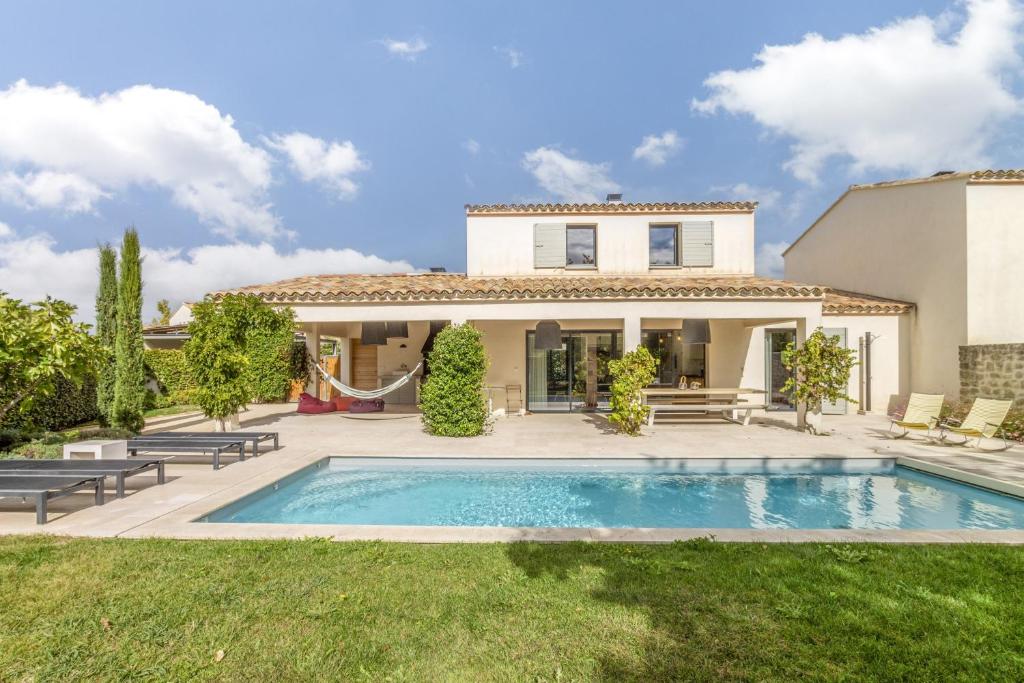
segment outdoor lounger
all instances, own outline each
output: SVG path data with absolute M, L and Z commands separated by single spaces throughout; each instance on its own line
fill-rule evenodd
M 967 416 L 957 424 L 945 424 L 940 425 L 939 441 L 954 445 L 966 445 L 972 437 L 977 439 L 976 447 L 980 448 L 983 438 L 993 438 L 999 433 L 1003 423 L 1012 405 L 1012 400 L 1004 400 L 976 398 Z M 956 434 L 964 439 L 961 441 L 948 441 L 949 434 Z M 1011 446 L 1003 436 L 1003 448 L 998 450 L 1006 450 Z M 958 422 L 953 419 L 949 422 Z
M 259 456 L 259 443 L 266 441 L 273 440 L 274 450 L 279 448 L 279 437 L 277 432 L 244 432 L 238 431 L 224 432 L 166 431 L 149 434 L 143 434 L 140 438 L 150 439 L 154 438 L 167 439 L 180 439 L 185 438 L 225 440 L 224 439 L 234 440 L 238 439 L 249 442 L 254 456 Z
M 179 439 L 159 438 L 149 438 L 145 436 L 128 440 L 127 449 L 130 456 L 135 456 L 140 452 L 147 452 L 177 454 L 213 455 L 213 469 L 217 471 L 220 467 L 220 456 L 222 452 L 232 451 L 237 453 L 240 460 L 245 460 L 245 441 L 238 439 L 204 439 L 200 440 L 184 437 Z
M 156 469 L 158 484 L 165 483 L 164 459 L 147 459 L 63 460 L 12 459 L 14 460 L 0 460 L 0 476 L 8 474 L 17 475 L 73 475 L 84 476 L 107 475 L 115 478 L 117 498 L 122 498 L 125 494 L 125 478 L 131 476 Z
M 904 431 L 900 434 L 894 434 L 895 438 L 905 438 L 912 430 L 929 432 L 938 425 L 945 395 L 939 394 L 928 394 L 912 393 L 902 418 L 891 420 L 890 433 L 894 427 L 899 427 Z
M 0 474 L 0 498 L 13 497 L 34 498 L 36 506 L 36 522 L 41 525 L 47 522 L 47 505 L 49 500 L 67 495 L 85 489 L 93 489 L 95 493 L 95 505 L 103 505 L 105 475 L 64 476 L 60 475 Z

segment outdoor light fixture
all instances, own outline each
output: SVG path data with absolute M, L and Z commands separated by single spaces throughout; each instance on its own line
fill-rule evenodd
M 361 326 L 360 344 L 364 345 L 386 345 L 387 341 L 386 326 L 384 322 L 364 322 Z
M 710 324 L 708 319 L 688 319 L 683 321 L 682 333 L 683 343 L 690 344 L 706 344 L 711 343 Z
M 537 350 L 556 350 L 562 348 L 561 333 L 561 329 L 558 321 L 549 320 L 538 322 L 536 326 L 535 342 L 534 347 Z

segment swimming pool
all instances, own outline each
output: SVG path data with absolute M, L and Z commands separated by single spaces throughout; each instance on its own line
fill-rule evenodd
M 477 527 L 608 528 L 869 529 L 1024 529 L 1024 500 L 898 466 L 893 459 L 722 459 L 632 460 L 366 458 L 332 457 L 318 462 L 198 520 L 205 522 Z

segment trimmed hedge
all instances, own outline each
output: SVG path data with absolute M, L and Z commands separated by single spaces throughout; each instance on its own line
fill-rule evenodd
M 475 436 L 483 433 L 487 423 L 488 413 L 483 394 L 483 383 L 487 366 L 487 359 L 482 340 L 482 333 L 469 323 L 444 328 L 437 336 L 428 358 L 429 374 L 421 389 L 420 406 L 422 413 L 421 420 L 429 433 L 440 436 Z
M 0 425 L 0 429 L 26 429 L 52 431 L 59 431 L 99 419 L 100 414 L 97 405 L 97 384 L 95 378 L 89 378 L 79 387 L 62 376 L 57 376 L 55 384 L 55 390 L 52 396 L 35 402 L 32 408 L 25 412 L 15 411 Z
M 171 404 L 188 404 L 194 402 L 197 385 L 191 373 L 182 350 L 178 349 L 149 349 L 144 352 L 147 375 L 155 380 L 159 386 L 160 394 L 167 397 Z

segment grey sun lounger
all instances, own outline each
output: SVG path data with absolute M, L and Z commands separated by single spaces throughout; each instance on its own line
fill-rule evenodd
M 156 469 L 158 484 L 165 483 L 164 458 L 160 459 L 144 459 L 70 460 L 46 460 L 24 459 L 0 460 L 0 475 L 10 474 L 15 475 L 77 475 L 81 476 L 102 475 L 114 477 L 116 486 L 116 497 L 121 498 L 125 496 L 125 478 Z
M 220 456 L 222 452 L 232 451 L 237 452 L 240 460 L 245 460 L 245 441 L 238 439 L 208 440 L 198 440 L 186 438 L 177 439 L 142 437 L 128 440 L 127 449 L 130 456 L 135 456 L 140 452 L 146 452 L 176 454 L 212 455 L 213 461 L 213 469 L 217 471 L 220 467 Z
M 277 432 L 238 431 L 226 432 L 169 431 L 141 435 L 140 438 L 180 439 L 185 438 L 191 439 L 218 440 L 233 440 L 240 439 L 249 443 L 254 456 L 259 456 L 259 443 L 272 440 L 275 451 L 279 448 L 279 436 Z
M 47 522 L 47 508 L 49 500 L 68 495 L 84 489 L 93 489 L 95 493 L 95 505 L 104 505 L 104 492 L 105 474 L 95 475 L 69 476 L 56 475 L 2 474 L 0 477 L 0 498 L 11 497 L 33 498 L 36 506 L 36 522 L 41 525 Z

